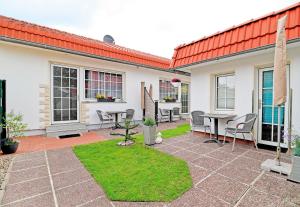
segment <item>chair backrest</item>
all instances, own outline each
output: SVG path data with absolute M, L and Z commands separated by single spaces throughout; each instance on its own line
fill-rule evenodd
M 244 124 L 242 130 L 246 132 L 251 132 L 253 129 L 257 116 L 255 113 L 248 113 L 250 114 L 246 114 L 245 119 L 246 124 Z
M 126 118 L 124 119 L 128 120 L 132 120 L 134 115 L 135 111 L 134 109 L 127 109 L 126 112 Z
M 206 113 L 202 111 L 193 111 L 192 113 L 191 111 L 192 120 L 192 124 L 198 126 L 203 126 L 204 124 L 204 119 L 203 115 Z
M 180 115 L 180 108 L 178 107 L 174 107 L 173 110 L 173 115 Z
M 169 111 L 165 109 L 161 109 L 160 107 L 159 112 L 160 110 L 160 115 L 163 116 L 168 116 L 169 115 Z
M 105 119 L 103 119 L 102 111 L 100 110 L 96 110 L 96 112 L 101 122 Z

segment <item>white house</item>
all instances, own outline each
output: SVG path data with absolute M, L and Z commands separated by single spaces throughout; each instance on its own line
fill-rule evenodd
M 282 10 L 228 29 L 190 43 L 179 46 L 175 49 L 171 65 L 174 69 L 191 72 L 191 111 L 196 110 L 200 110 L 213 113 L 227 113 L 240 116 L 253 112 L 259 115 L 258 121 L 256 122 L 255 135 L 260 144 L 275 145 L 277 138 L 277 112 L 273 102 L 273 75 L 274 47 L 276 35 L 277 21 L 282 16 L 287 15 L 286 31 L 287 41 L 288 65 L 287 64 L 288 76 L 288 100 L 284 108 L 284 115 L 281 121 L 283 125 L 281 129 L 282 133 L 291 126 L 300 133 L 300 33 L 300 2 L 287 8 Z M 224 134 L 225 120 L 219 127 L 220 134 Z
M 13 111 L 24 115 L 24 122 L 28 124 L 27 135 L 45 134 L 48 127 L 68 124 L 87 127 L 89 129 L 99 128 L 99 120 L 95 110 L 111 111 L 118 110 L 135 109 L 135 120 L 142 120 L 141 97 L 141 82 L 145 82 L 147 87 L 153 85 L 153 100 L 160 100 L 159 107 L 168 109 L 176 106 L 181 108 L 183 113 L 189 114 L 189 98 L 188 94 L 190 77 L 184 73 L 179 74 L 169 69 L 170 60 L 160 57 L 126 48 L 112 44 L 79 36 L 2 16 L 0 16 L 0 80 L 6 80 L 6 112 Z M 97 93 L 118 98 L 115 102 L 104 103 L 96 101 L 95 97 Z M 181 80 L 185 90 L 181 93 L 180 86 L 177 90 L 171 86 L 170 81 L 173 77 Z M 173 96 L 178 100 L 174 103 L 163 103 L 164 96 Z

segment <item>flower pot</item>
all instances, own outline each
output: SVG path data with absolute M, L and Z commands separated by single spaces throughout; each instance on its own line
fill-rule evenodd
M 144 143 L 147 145 L 151 145 L 155 144 L 156 134 L 156 128 L 155 124 L 154 126 L 145 126 L 144 124 L 143 129 L 144 139 Z
M 14 143 L 5 144 L 5 142 L 1 147 L 1 151 L 2 149 L 3 154 L 11 154 L 16 152 L 18 148 L 19 142 L 12 142 Z
M 180 86 L 181 82 L 171 82 L 172 85 L 177 88 Z
M 300 183 L 300 157 L 298 156 L 293 156 L 292 161 L 292 165 L 291 172 L 288 178 L 289 180 Z
M 165 102 L 168 103 L 175 103 L 177 101 L 174 99 L 166 99 Z

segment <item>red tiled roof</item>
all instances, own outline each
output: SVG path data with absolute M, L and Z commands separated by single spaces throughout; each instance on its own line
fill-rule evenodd
M 300 38 L 300 2 L 289 7 L 277 12 L 272 13 L 257 19 L 246 22 L 238 26 L 233 27 L 223 31 L 187 44 L 181 45 L 175 48 L 170 68 L 180 67 L 194 63 L 205 61 L 213 60 L 220 57 L 234 54 L 268 45 L 271 45 L 275 43 L 276 39 L 277 22 L 279 18 L 287 14 L 286 33 L 287 40 L 290 40 Z
M 168 69 L 170 64 L 170 60 L 166 58 L 161 57 L 138 51 L 120 46 L 106 43 L 98 40 L 92 39 L 61 31 L 14 19 L 3 16 L 0 15 L 0 37 L 4 37 L 40 44 L 68 50 L 107 58 L 117 60 L 128 62 L 139 65 L 142 65 L 154 68 L 161 69 Z

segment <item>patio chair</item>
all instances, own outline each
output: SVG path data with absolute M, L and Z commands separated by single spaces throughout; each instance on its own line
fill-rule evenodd
M 113 123 L 113 118 L 111 116 L 100 110 L 96 110 L 98 116 L 100 121 L 100 128 L 102 128 L 102 126 L 104 123 L 107 124 Z
M 192 113 L 191 111 L 191 116 L 192 116 L 191 120 L 192 126 L 192 130 L 193 132 L 195 128 L 204 128 L 205 132 L 205 134 L 207 133 L 207 129 L 209 129 L 210 139 L 212 138 L 211 133 L 211 119 L 208 117 L 205 117 L 205 112 L 201 111 L 193 111 Z M 205 118 L 207 118 L 209 121 L 209 125 L 205 124 Z
M 165 121 L 169 121 L 170 119 L 170 114 L 169 110 L 165 109 L 159 109 L 160 114 L 159 112 L 159 118 L 160 122 Z
M 133 121 L 133 119 L 135 111 L 134 109 L 127 109 L 126 112 L 124 119 L 123 117 L 123 121 L 129 120 L 127 121 Z
M 173 120 L 178 119 L 176 120 L 181 120 L 180 108 L 178 107 L 174 107 L 173 110 L 173 115 L 172 113 Z
M 233 151 L 234 151 L 236 136 L 238 134 L 242 134 L 242 135 L 245 140 L 245 134 L 250 134 L 251 138 L 254 142 L 256 148 L 258 151 L 257 143 L 252 133 L 255 122 L 257 118 L 257 115 L 254 113 L 250 113 L 232 120 L 228 120 L 226 125 L 223 143 L 224 144 L 226 140 L 226 137 L 227 133 L 230 134 L 234 135 L 232 150 Z M 243 119 L 241 118 L 245 118 L 243 122 L 239 122 L 235 127 L 230 127 L 228 126 L 230 122 L 234 122 L 235 121 Z

